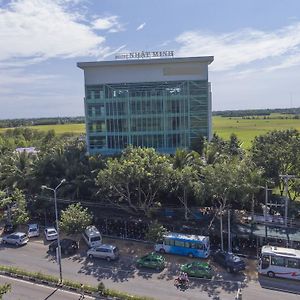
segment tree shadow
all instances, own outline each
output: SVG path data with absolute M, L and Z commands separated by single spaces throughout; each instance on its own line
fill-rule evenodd
M 258 275 L 258 281 L 261 287 L 265 289 L 269 289 L 273 290 L 286 292 L 288 293 L 299 294 L 300 296 L 300 289 L 299 280 L 295 279 L 291 279 L 275 278 L 270 278 L 266 276 L 262 275 Z
M 134 278 L 136 270 L 135 265 L 125 260 L 121 259 L 114 261 L 108 262 L 104 260 L 95 258 L 92 259 L 88 258 L 83 259 L 81 256 L 82 265 L 78 273 L 89 275 L 95 277 L 99 281 L 105 279 L 109 279 L 115 282 L 122 282 L 127 281 L 131 278 Z M 78 257 L 74 259 L 78 260 Z

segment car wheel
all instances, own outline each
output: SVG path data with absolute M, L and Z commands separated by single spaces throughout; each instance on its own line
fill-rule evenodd
M 7 241 L 5 240 L 2 241 L 3 244 L 7 244 Z
M 109 263 L 111 260 L 111 258 L 110 257 L 106 257 L 106 259 Z
M 267 274 L 268 277 L 273 278 L 275 277 L 275 273 L 271 271 L 270 270 Z
M 194 258 L 194 257 L 193 253 L 189 253 L 188 256 L 190 258 Z
M 18 241 L 17 243 L 16 241 L 15 246 L 18 247 L 19 245 Z
M 90 254 L 87 256 L 91 259 L 94 257 L 92 256 L 94 255 Z
M 165 254 L 166 253 L 164 249 L 162 248 L 158 251 L 162 254 Z
M 226 268 L 226 269 L 228 273 L 232 273 L 232 269 L 229 267 Z
M 69 254 L 69 252 L 66 248 L 66 250 L 64 250 L 64 254 L 67 255 Z

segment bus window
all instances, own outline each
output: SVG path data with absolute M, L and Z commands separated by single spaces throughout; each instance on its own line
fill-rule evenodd
M 197 249 L 197 244 L 196 243 L 192 243 L 191 241 L 190 246 L 190 248 Z
M 192 248 L 191 245 L 191 243 L 189 242 L 185 242 L 185 247 L 188 248 Z
M 197 249 L 202 250 L 204 249 L 204 245 L 202 244 L 198 244 L 197 247 Z
M 175 240 L 175 246 L 182 247 L 184 247 L 184 241 Z
M 165 245 L 174 246 L 174 240 L 168 239 L 165 240 Z
M 299 261 L 296 259 L 289 258 L 287 259 L 287 263 L 286 267 L 291 268 L 293 268 L 298 269 L 299 267 Z
M 271 265 L 280 266 L 285 266 L 285 259 L 282 257 L 271 257 Z

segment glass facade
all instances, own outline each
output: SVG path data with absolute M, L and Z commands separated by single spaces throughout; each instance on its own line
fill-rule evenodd
M 152 147 L 163 153 L 174 153 L 177 148 L 189 148 L 195 139 L 201 135 L 209 138 L 210 124 L 210 84 L 206 81 L 170 81 L 168 82 L 128 83 L 118 84 L 87 85 L 85 103 L 88 149 L 90 154 L 98 153 L 105 154 L 111 154 L 118 153 L 128 145 Z

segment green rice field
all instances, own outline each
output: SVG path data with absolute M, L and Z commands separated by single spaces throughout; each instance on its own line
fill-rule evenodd
M 31 129 L 44 131 L 55 130 L 55 133 L 59 135 L 66 133 L 68 133 L 81 134 L 85 132 L 85 124 L 60 124 L 56 125 L 44 125 L 32 126 L 28 126 L 28 128 L 32 128 Z M 0 128 L 0 133 L 7 130 L 7 128 Z
M 235 133 L 238 137 L 243 143 L 243 148 L 248 148 L 251 146 L 251 142 L 255 136 L 261 135 L 273 130 L 284 130 L 293 128 L 300 131 L 300 119 L 288 118 L 286 119 L 287 115 L 271 114 L 269 118 L 264 119 L 263 117 L 251 119 L 247 119 L 239 117 L 230 117 L 213 116 L 213 132 L 217 133 L 221 138 L 228 139 L 232 133 Z M 31 126 L 32 129 L 47 131 L 53 129 L 59 135 L 64 133 L 71 132 L 75 134 L 81 134 L 85 132 L 85 124 L 65 124 L 63 125 L 49 125 Z M 0 132 L 7 130 L 0 128 Z
M 218 116 L 213 117 L 213 132 L 216 132 L 221 138 L 228 139 L 232 133 L 235 133 L 238 137 L 243 143 L 243 148 L 248 148 L 251 146 L 251 142 L 256 136 L 261 135 L 273 130 L 286 130 L 291 128 L 296 129 L 300 132 L 300 119 L 281 119 L 283 118 L 274 114 L 268 119 L 261 118 L 257 119 L 245 119 L 238 117 L 231 118 Z

